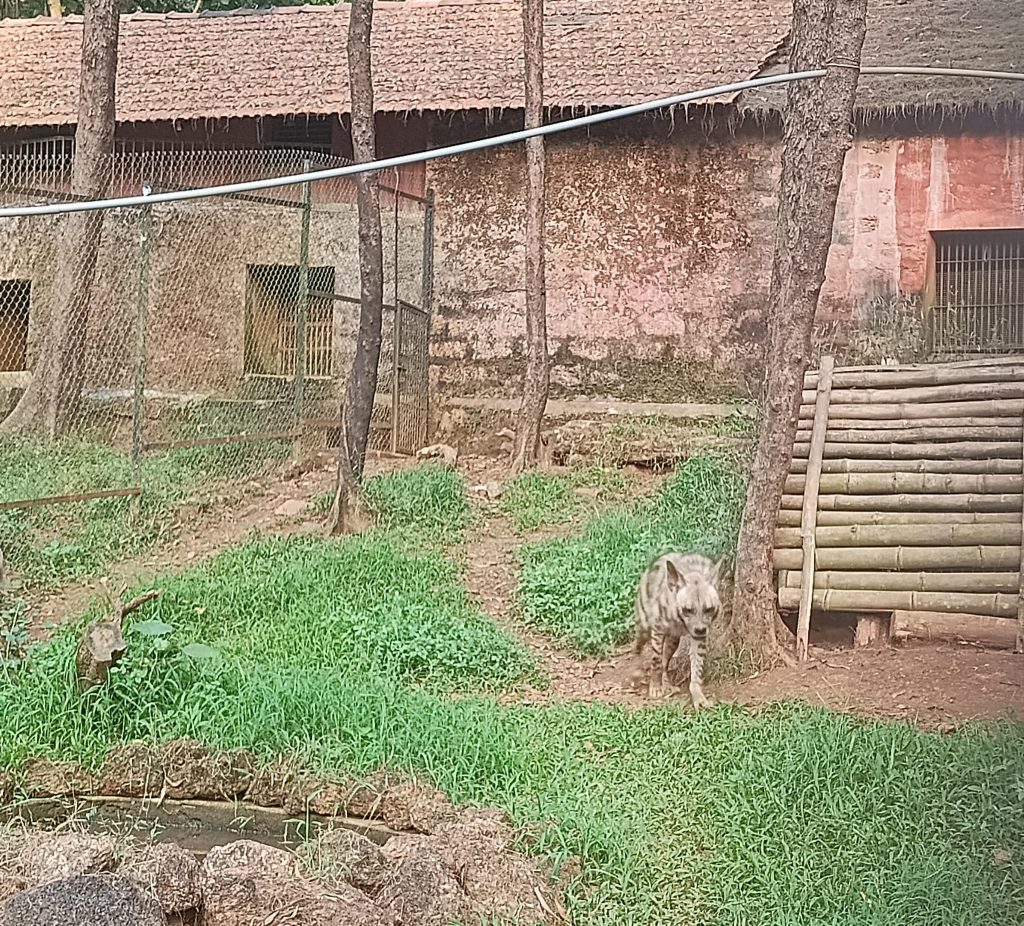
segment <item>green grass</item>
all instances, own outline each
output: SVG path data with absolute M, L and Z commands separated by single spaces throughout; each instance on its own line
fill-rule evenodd
M 397 532 L 421 545 L 437 547 L 449 544 L 458 539 L 470 522 L 471 514 L 465 491 L 465 480 L 456 471 L 436 463 L 428 463 L 379 475 L 366 479 L 364 490 L 367 499 L 377 514 L 377 528 Z M 333 500 L 333 492 L 317 495 L 310 504 L 312 510 L 318 517 L 326 517 Z
M 35 649 L 18 669 L 0 674 L 0 767 L 14 768 L 33 755 L 98 764 L 110 746 L 133 739 L 162 740 L 187 734 L 217 748 L 248 747 L 264 757 L 296 752 L 311 768 L 357 774 L 388 765 L 426 774 L 457 801 L 502 806 L 516 823 L 538 827 L 537 849 L 559 863 L 574 854 L 583 860 L 584 877 L 569 897 L 576 922 L 594 926 L 674 926 L 681 923 L 731 926 L 1001 926 L 1024 919 L 1024 727 L 1009 725 L 945 735 L 922 733 L 900 724 L 868 723 L 806 707 L 786 706 L 750 714 L 728 706 L 694 715 L 666 705 L 633 711 L 599 704 L 502 705 L 495 695 L 533 677 L 537 669 L 522 648 L 477 612 L 460 587 L 456 568 L 437 551 L 409 553 L 402 524 L 447 525 L 455 512 L 447 502 L 419 513 L 402 503 L 396 529 L 338 541 L 298 538 L 253 541 L 164 583 L 164 595 L 128 621 L 129 652 L 106 685 L 79 696 L 74 685 L 74 628 Z M 628 513 L 670 520 L 686 509 L 691 537 L 715 538 L 716 519 L 731 510 L 742 483 L 721 460 L 701 459 L 682 469 L 658 497 Z M 383 476 L 381 496 L 406 498 L 421 476 Z M 731 485 L 708 504 L 706 481 Z M 1009 862 L 993 865 L 997 850 L 1010 850 Z
M 535 470 L 522 473 L 505 487 L 500 499 L 499 509 L 509 520 L 514 530 L 520 534 L 532 532 L 542 527 L 565 523 L 581 512 L 598 504 L 606 504 L 622 496 L 627 486 L 627 478 L 619 471 L 599 466 L 591 466 L 572 470 L 564 476 Z M 581 495 L 577 490 L 586 487 L 594 491 L 590 496 Z
M 406 530 L 423 539 L 429 539 L 439 543 L 450 543 L 459 536 L 469 523 L 470 513 L 463 478 L 453 470 L 437 463 L 428 463 L 423 465 L 373 477 L 366 481 L 365 492 L 367 499 L 377 513 L 378 526 L 387 530 Z
M 132 501 L 122 497 L 0 512 L 0 544 L 12 566 L 32 585 L 51 585 L 102 570 L 112 562 L 138 553 L 173 536 L 176 530 L 175 509 L 225 480 L 245 478 L 265 468 L 269 459 L 282 454 L 283 445 L 234 445 L 172 450 L 144 456 L 139 479 L 143 490 L 136 518 L 130 517 Z M 132 486 L 134 481 L 129 456 L 100 444 L 71 438 L 53 443 L 25 439 L 0 441 L 0 501 L 64 495 Z
M 641 501 L 626 510 L 598 514 L 577 537 L 549 540 L 520 549 L 522 565 L 516 596 L 526 619 L 579 652 L 597 655 L 622 642 L 630 633 L 632 602 L 639 576 L 655 554 L 668 549 L 694 550 L 716 558 L 733 550 L 744 497 L 745 477 L 729 459 L 706 452 L 683 462 L 654 498 Z

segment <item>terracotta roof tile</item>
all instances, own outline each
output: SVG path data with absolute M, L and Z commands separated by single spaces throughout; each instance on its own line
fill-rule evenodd
M 218 14 L 134 14 L 123 17 L 117 95 L 118 118 L 122 122 L 348 111 L 346 56 L 347 7 L 314 6 Z M 581 108 L 625 105 L 753 76 L 785 39 L 791 12 L 791 0 L 547 0 L 545 22 L 546 95 L 549 106 Z M 377 3 L 374 22 L 374 71 L 376 106 L 381 111 L 450 110 L 522 107 L 521 7 L 518 0 L 412 0 Z M 81 34 L 81 19 L 0 20 L 0 125 L 62 124 L 75 121 Z

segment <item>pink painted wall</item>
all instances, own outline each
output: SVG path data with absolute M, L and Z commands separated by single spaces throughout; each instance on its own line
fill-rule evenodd
M 1024 130 L 1015 133 L 858 140 L 847 158 L 820 312 L 823 318 L 849 318 L 857 306 L 874 295 L 896 293 L 920 296 L 928 285 L 931 231 L 960 229 L 1024 227 Z
M 747 131 L 710 138 L 690 128 L 657 138 L 560 138 L 549 143 L 547 185 L 547 301 L 554 396 L 585 394 L 660 401 L 709 398 L 757 389 L 765 337 L 763 312 L 770 278 L 781 146 L 777 135 Z M 921 295 L 927 284 L 932 230 L 1024 227 L 1024 128 L 1013 134 L 859 138 L 846 161 L 819 315 L 821 323 L 855 324 L 873 296 Z M 524 364 L 523 217 L 524 164 L 521 148 L 500 150 L 430 164 L 427 181 L 436 193 L 434 319 L 432 333 L 432 373 L 438 394 L 516 395 Z

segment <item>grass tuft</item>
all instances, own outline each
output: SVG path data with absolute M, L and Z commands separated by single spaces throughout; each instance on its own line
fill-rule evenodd
M 591 521 L 579 536 L 527 545 L 519 551 L 523 566 L 518 582 L 517 598 L 526 619 L 579 652 L 599 655 L 626 639 L 630 631 L 633 596 L 641 573 L 655 555 L 669 549 L 696 551 L 715 558 L 734 549 L 744 496 L 746 478 L 728 459 L 705 452 L 684 462 L 653 498 L 642 501 L 627 510 L 600 514 Z
M 516 534 L 525 534 L 543 527 L 565 523 L 582 512 L 597 505 L 606 505 L 621 497 L 627 488 L 627 479 L 620 471 L 600 466 L 590 466 L 572 470 L 564 476 L 535 470 L 522 473 L 506 486 L 500 499 L 500 510 L 509 520 Z

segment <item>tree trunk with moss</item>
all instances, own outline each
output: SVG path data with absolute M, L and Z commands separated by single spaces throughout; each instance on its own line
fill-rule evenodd
M 732 626 L 735 645 L 761 665 L 790 659 L 791 636 L 777 613 L 772 559 L 774 531 L 796 434 L 804 375 L 811 352 L 816 308 L 825 273 L 845 155 L 852 144 L 854 107 L 865 28 L 866 0 L 794 0 L 790 71 L 827 67 L 825 78 L 789 83 L 773 270 L 768 305 L 768 340 L 760 430 L 739 537 Z
M 14 409 L 0 426 L 1 432 L 32 434 L 52 439 L 68 432 L 78 418 L 85 381 L 87 340 L 92 290 L 101 238 L 104 212 L 96 211 L 67 214 L 58 220 L 56 279 L 48 324 L 34 367 L 32 379 Z M 119 17 L 117 0 L 87 0 L 84 9 L 80 87 L 71 188 L 75 199 L 101 199 L 109 186 L 115 131 L 115 94 L 119 32 Z
M 354 357 L 347 384 L 342 413 L 337 487 L 327 526 L 330 534 L 360 531 L 372 523 L 372 516 L 361 489 L 377 380 L 382 334 L 383 294 L 383 253 L 378 180 L 376 174 L 357 175 L 358 244 L 360 273 L 360 320 Z M 360 164 L 376 159 L 371 53 L 373 0 L 354 0 L 351 4 L 347 50 L 351 105 L 351 130 L 354 158 Z M 397 409 L 392 409 L 393 424 Z

